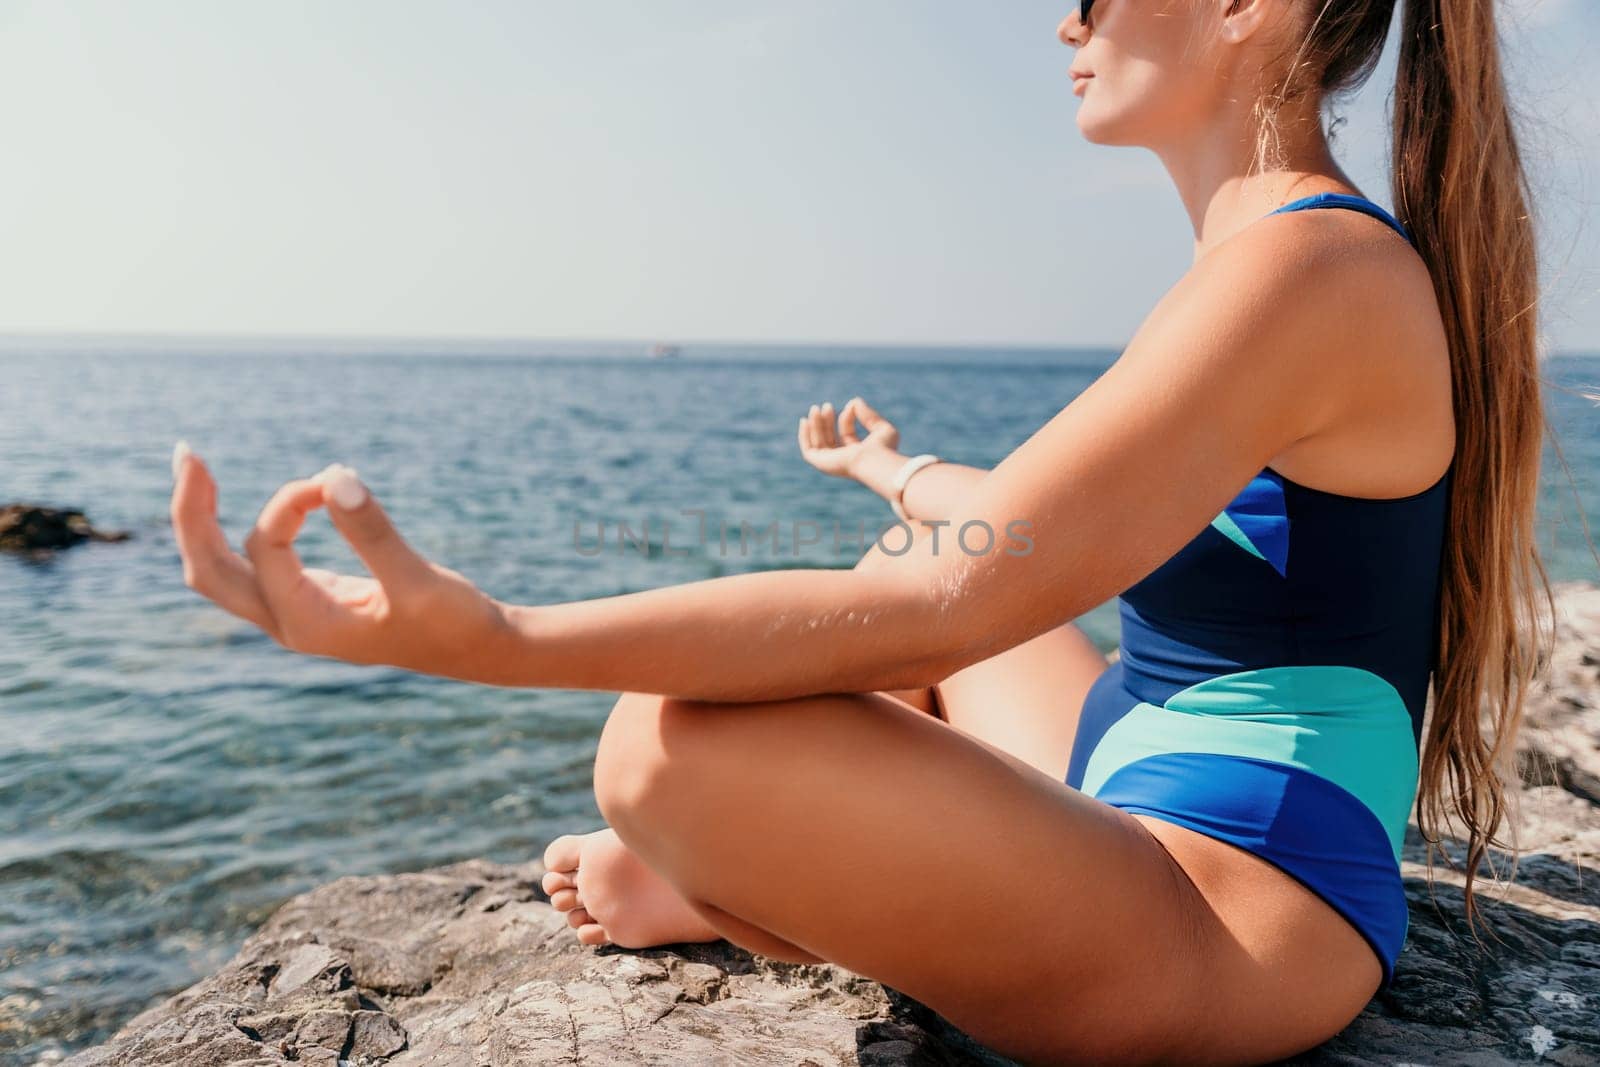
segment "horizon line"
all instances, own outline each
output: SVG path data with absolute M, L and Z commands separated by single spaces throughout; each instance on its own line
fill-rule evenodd
M 985 340 L 928 341 L 914 340 L 768 339 L 727 337 L 689 337 L 667 334 L 650 336 L 433 333 L 365 333 L 346 331 L 222 331 L 200 330 L 0 330 L 0 340 L 108 340 L 201 341 L 219 340 L 267 342 L 328 341 L 356 343 L 420 343 L 443 342 L 495 345 L 538 344 L 621 344 L 647 346 L 659 343 L 681 346 L 736 346 L 884 348 L 995 349 L 1064 351 L 1120 349 L 1123 344 Z

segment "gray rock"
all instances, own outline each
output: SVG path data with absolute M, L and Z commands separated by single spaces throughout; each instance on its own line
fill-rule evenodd
M 1600 698 L 1600 587 L 1590 583 L 1561 583 L 1557 587 L 1557 643 L 1546 675 L 1536 687 L 1533 713 L 1528 716 L 1519 735 L 1519 761 L 1524 782 L 1531 785 L 1552 784 L 1600 805 L 1600 713 L 1595 710 Z
M 476 1067 L 549 1062 L 928 1065 L 1008 1062 L 982 1049 L 922 1005 L 838 967 L 776 963 L 721 943 L 637 951 L 582 948 L 539 890 L 540 865 L 507 866 L 476 860 L 420 873 L 341 879 L 285 903 L 222 970 L 131 1020 L 108 1042 L 68 1061 L 78 1067 L 303 1063 L 420 1067 Z M 1392 984 L 1338 1038 L 1287 1062 L 1307 1066 L 1390 1064 L 1600 1064 L 1600 808 L 1588 784 L 1600 775 L 1600 588 L 1584 583 L 1561 586 L 1560 646 L 1527 718 L 1517 826 L 1523 854 L 1513 883 L 1477 882 L 1477 897 L 1494 935 L 1479 946 L 1465 927 L 1460 873 L 1437 865 L 1429 888 L 1423 844 L 1413 825 L 1406 842 L 1404 870 L 1411 914 L 1409 939 Z M 1510 856 L 1494 852 L 1495 868 L 1504 877 Z
M 84 541 L 121 541 L 133 536 L 128 531 L 103 531 L 92 526 L 80 510 L 58 509 L 22 503 L 0 505 L 0 550 L 34 552 L 48 552 L 55 549 L 70 547 Z
M 342 879 L 286 903 L 220 972 L 130 1022 L 109 1043 L 68 1061 L 79 1066 L 182 1063 L 200 1067 L 248 1058 L 263 1062 L 314 1061 L 322 1050 L 354 1062 L 426 1065 L 511 1064 L 570 1061 L 670 1063 L 969 1063 L 977 1048 L 905 999 L 841 968 L 774 963 L 724 944 L 637 952 L 581 947 L 537 886 L 543 867 L 471 861 L 418 874 Z M 395 959 L 423 944 L 417 955 L 433 962 L 425 977 L 412 965 L 397 989 Z

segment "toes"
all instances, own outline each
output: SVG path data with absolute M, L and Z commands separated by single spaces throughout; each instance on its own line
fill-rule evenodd
M 595 946 L 606 944 L 609 940 L 603 927 L 595 923 L 590 923 L 577 928 L 577 938 L 581 944 Z
M 588 925 L 595 924 L 595 920 L 585 908 L 575 907 L 566 913 L 566 920 L 569 926 L 575 929 Z
M 558 911 L 566 912 L 581 907 L 581 900 L 576 889 L 562 889 L 550 894 L 550 903 Z
M 564 835 L 555 839 L 548 845 L 543 858 L 544 864 L 549 872 L 571 872 L 578 867 L 584 835 Z
M 547 872 L 541 880 L 541 887 L 547 896 L 554 896 L 558 891 L 575 888 L 575 882 L 573 878 L 568 872 L 551 870 Z

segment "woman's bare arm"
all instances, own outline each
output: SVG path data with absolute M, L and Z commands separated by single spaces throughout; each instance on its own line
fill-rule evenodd
M 1114 366 L 956 501 L 940 551 L 911 551 L 890 566 L 847 571 L 792 570 L 739 575 L 584 602 L 505 609 L 505 637 L 480 660 L 483 680 L 494 684 L 632 690 L 708 700 L 784 699 L 813 693 L 923 687 L 1078 616 L 1143 577 L 1199 533 L 1254 475 L 1289 446 L 1336 423 L 1356 392 L 1335 354 L 1360 341 L 1353 326 L 1381 295 L 1371 284 L 1372 264 L 1312 247 L 1287 256 L 1262 226 L 1229 241 L 1169 291 Z M 998 538 L 992 550 L 973 553 L 953 546 L 963 524 L 973 524 L 971 542 L 981 546 L 983 525 Z M 1023 522 L 1030 550 L 1017 554 L 1007 532 Z
M 937 520 L 946 518 L 956 510 L 959 500 L 970 492 L 989 471 L 943 459 L 916 472 L 907 484 L 901 499 L 902 506 L 913 520 Z M 853 477 L 885 500 L 889 499 L 893 477 L 909 457 L 898 451 L 887 449 L 863 450 L 851 471 Z
M 524 607 L 494 601 L 460 574 L 430 562 L 407 543 L 354 472 L 338 467 L 284 484 L 261 511 L 240 555 L 231 550 L 217 520 L 216 483 L 197 455 L 176 455 L 172 517 L 188 585 L 297 652 L 499 685 L 645 692 L 712 701 L 780 700 L 814 693 L 922 688 L 1071 620 L 1144 577 L 1205 528 L 1250 479 L 1292 445 L 1371 423 L 1372 367 L 1391 355 L 1372 346 L 1371 324 L 1395 313 L 1388 250 L 1281 242 L 1271 235 L 1290 224 L 1261 222 L 1221 244 L 1166 294 L 1113 366 L 964 494 L 932 536 L 917 536 L 870 568 L 752 573 L 580 602 Z M 303 566 L 293 544 L 308 514 L 322 506 L 372 575 L 342 575 Z
M 928 686 L 948 675 L 952 629 L 943 615 L 943 595 L 913 567 L 884 567 L 867 570 L 796 569 L 738 574 L 617 596 L 546 606 L 505 605 L 505 641 L 484 651 L 474 679 L 488 684 L 649 692 L 685 698 L 720 701 L 774 700 L 823 692 L 860 692 Z

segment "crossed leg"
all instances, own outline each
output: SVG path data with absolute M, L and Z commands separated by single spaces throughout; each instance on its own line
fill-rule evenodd
M 776 941 L 888 984 L 925 1003 L 986 1045 L 1023 1060 L 1111 1062 L 1258 1062 L 1293 1054 L 1335 1034 L 1358 1012 L 1372 991 L 1351 943 L 1300 902 L 1233 870 L 1228 886 L 1259 916 L 1254 927 L 1227 920 L 1140 819 L 1079 793 L 1041 771 L 942 722 L 878 694 L 834 694 L 744 705 L 710 704 L 628 693 L 607 722 L 596 764 L 596 798 L 622 843 L 676 890 L 717 934 L 760 953 Z M 1343 928 L 1374 970 L 1377 963 L 1352 929 Z
M 552 844 L 546 887 L 585 941 L 642 944 L 723 938 L 778 959 L 833 961 L 915 996 L 990 1046 L 1020 1058 L 1045 1060 L 1233 1062 L 1279 1059 L 1336 1034 L 1365 1004 L 1377 982 L 1378 963 L 1357 933 L 1298 882 L 1248 853 L 1149 817 L 1129 815 L 1069 789 L 1061 780 L 1083 694 L 1105 663 L 1081 631 L 1065 626 L 923 692 L 827 695 L 745 705 L 691 702 L 624 693 L 606 726 L 596 767 L 596 796 L 613 829 Z
M 619 701 L 605 727 L 596 764 L 596 796 L 622 851 L 664 885 L 705 933 L 778 958 L 830 960 L 916 997 L 986 1044 L 1021 1060 L 1262 1062 L 1293 1054 L 1334 1035 L 1361 1011 L 1377 982 L 1378 963 L 1358 934 L 1302 885 L 1246 852 L 1089 798 L 1025 761 L 883 694 L 834 694 L 754 704 L 707 704 L 629 693 Z
M 944 720 L 963 732 L 1036 767 L 1060 781 L 1064 778 L 1082 704 L 1089 688 L 1107 666 L 1106 658 L 1077 626 L 1069 623 L 956 673 L 929 689 L 888 691 L 879 695 Z M 595 945 L 609 942 L 634 949 L 667 943 L 718 940 L 722 935 L 658 874 L 623 844 L 611 827 L 590 833 L 563 835 L 546 847 L 544 888 L 557 908 L 565 912 L 581 943 Z M 763 954 L 797 962 L 815 962 L 817 958 L 799 948 L 768 937 Z M 856 563 L 856 569 L 894 564 L 876 544 Z M 912 534 L 917 550 L 929 550 L 932 527 L 920 526 Z

